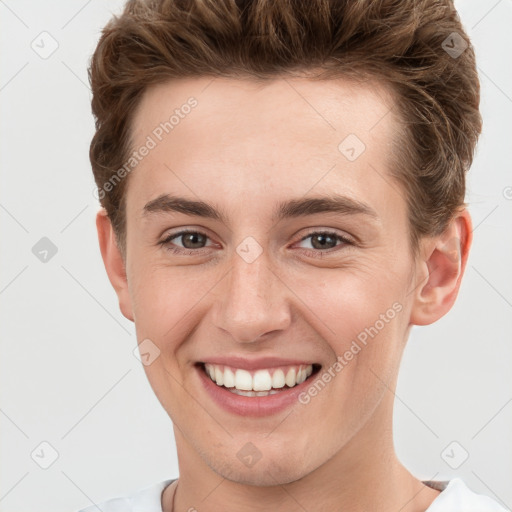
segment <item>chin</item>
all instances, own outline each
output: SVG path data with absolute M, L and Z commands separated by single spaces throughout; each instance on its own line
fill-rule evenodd
M 311 460 L 307 466 L 302 455 L 300 457 L 296 449 L 292 452 L 282 453 L 278 453 L 271 455 L 262 453 L 258 461 L 249 461 L 247 466 L 236 457 L 235 460 L 229 456 L 218 454 L 217 455 L 210 453 L 203 457 L 210 468 L 218 475 L 232 482 L 247 485 L 263 487 L 288 484 L 300 480 L 315 468 L 308 469 L 311 464 Z

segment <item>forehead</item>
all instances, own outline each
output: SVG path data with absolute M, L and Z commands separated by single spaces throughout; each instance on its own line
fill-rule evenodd
M 132 129 L 134 143 L 142 142 L 141 138 L 150 133 L 162 123 L 168 121 L 175 115 L 171 122 L 173 135 L 190 135 L 186 125 L 198 135 L 208 135 L 207 141 L 224 140 L 223 134 L 235 132 L 241 137 L 271 138 L 277 133 L 284 138 L 288 135 L 292 138 L 305 137 L 313 142 L 319 139 L 327 143 L 331 138 L 335 141 L 347 133 L 353 132 L 369 142 L 373 131 L 380 124 L 381 131 L 394 121 L 393 116 L 387 116 L 394 104 L 388 87 L 377 81 L 356 82 L 348 79 L 319 80 L 285 77 L 261 80 L 200 77 L 175 80 L 152 86 L 146 90 L 135 113 Z M 263 124 L 270 129 L 263 132 L 258 130 Z M 192 101 L 196 104 L 191 109 L 188 105 Z M 184 123 L 188 116 L 193 122 Z
M 386 173 L 391 163 L 392 143 L 397 124 L 390 93 L 382 84 L 375 82 L 356 83 L 345 79 L 315 81 L 304 78 L 278 78 L 263 82 L 222 78 L 202 77 L 176 80 L 153 86 L 146 91 L 133 118 L 132 129 L 132 148 L 136 150 L 152 139 L 154 146 L 138 164 L 131 176 L 127 194 L 139 203 L 179 188 L 185 194 L 216 202 L 220 193 L 225 202 L 239 202 L 250 195 L 256 200 L 276 196 L 305 195 L 309 188 L 321 193 L 342 186 L 344 192 L 355 197 L 373 192 L 368 187 L 372 182 L 375 186 L 374 195 L 382 194 L 382 189 L 390 186 L 376 175 Z M 245 198 L 240 197 L 241 190 L 246 194 Z

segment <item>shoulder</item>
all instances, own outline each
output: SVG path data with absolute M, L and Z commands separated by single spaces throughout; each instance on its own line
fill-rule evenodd
M 100 503 L 91 505 L 83 509 L 78 510 L 77 512 L 96 512 L 101 509 L 104 512 L 162 512 L 161 501 L 161 497 L 163 490 L 175 479 L 169 479 L 156 483 L 136 491 L 128 496 L 112 498 Z
M 442 491 L 425 512 L 508 512 L 506 508 L 490 497 L 476 493 L 469 489 L 463 481 L 459 478 L 455 478 L 449 481 L 439 482 L 424 482 L 425 484 Z

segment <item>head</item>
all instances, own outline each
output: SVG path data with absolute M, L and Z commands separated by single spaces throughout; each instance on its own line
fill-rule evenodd
M 457 296 L 471 241 L 471 221 L 464 202 L 465 178 L 481 128 L 479 88 L 474 55 L 451 1 L 363 2 L 312 0 L 307 2 L 239 1 L 207 2 L 175 1 L 132 1 L 105 28 L 89 68 L 97 129 L 89 152 L 102 208 L 97 217 L 100 246 L 110 281 L 117 292 L 122 313 L 135 323 L 138 343 L 148 340 L 155 358 L 145 369 L 152 387 L 177 428 L 177 440 L 214 472 L 235 481 L 264 485 L 294 481 L 315 470 L 356 440 L 374 437 L 377 425 L 391 420 L 392 393 L 401 356 L 411 326 L 431 324 L 448 312 Z M 237 362 L 253 370 L 311 363 L 313 371 L 290 406 L 258 415 L 251 405 L 244 416 L 211 398 L 205 386 L 205 362 L 221 366 Z M 255 450 L 262 457 L 256 466 L 244 464 L 242 450 Z

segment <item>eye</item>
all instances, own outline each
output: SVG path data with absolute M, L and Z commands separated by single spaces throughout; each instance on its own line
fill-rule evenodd
M 181 231 L 170 235 L 160 242 L 158 243 L 168 250 L 174 253 L 185 254 L 198 254 L 202 248 L 203 249 L 209 237 L 205 233 L 194 230 L 183 230 Z M 182 244 L 177 246 L 175 242 L 171 243 L 174 240 L 180 240 Z
M 308 239 L 311 239 L 310 243 L 314 251 L 306 251 L 307 256 L 319 257 L 323 257 L 325 253 L 329 254 L 334 251 L 328 250 L 339 246 L 354 245 L 354 242 L 350 239 L 335 232 L 321 231 L 309 233 L 299 241 L 303 242 Z M 341 245 L 337 243 L 341 241 Z

